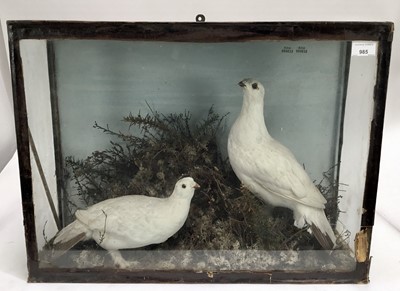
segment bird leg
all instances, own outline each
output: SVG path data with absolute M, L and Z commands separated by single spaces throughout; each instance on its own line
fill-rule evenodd
M 114 263 L 115 267 L 123 269 L 129 268 L 132 265 L 124 259 L 121 254 L 119 250 L 110 250 L 109 253 L 112 258 L 112 259 Z
M 300 229 L 304 228 L 306 226 L 306 222 L 304 216 L 301 215 L 298 211 L 294 210 L 293 209 L 294 222 L 294 226 Z

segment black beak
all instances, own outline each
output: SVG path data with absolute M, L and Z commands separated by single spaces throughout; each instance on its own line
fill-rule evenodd
M 247 85 L 242 81 L 241 81 L 237 84 L 241 87 L 245 87 Z

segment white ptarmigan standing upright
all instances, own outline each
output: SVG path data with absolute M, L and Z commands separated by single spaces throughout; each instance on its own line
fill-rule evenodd
M 56 249 L 64 251 L 73 246 L 80 241 L 91 239 L 95 240 L 98 245 L 109 251 L 115 265 L 122 268 L 126 268 L 130 265 L 121 255 L 119 249 L 126 249 L 137 248 L 152 244 L 162 243 L 177 232 L 184 224 L 188 216 L 191 200 L 194 194 L 195 189 L 201 187 L 190 177 L 180 179 L 176 184 L 173 192 L 168 198 L 162 198 L 150 197 L 142 195 L 129 195 L 105 200 L 94 205 L 85 210 L 79 210 L 75 212 L 76 220 L 61 230 L 56 236 L 53 243 Z M 62 246 L 68 246 L 66 249 Z
M 264 98 L 265 90 L 261 83 L 252 79 L 245 79 L 238 83 L 243 89 L 244 94 L 241 112 L 231 128 L 228 139 L 228 154 L 231 165 L 235 173 L 244 186 L 263 200 L 274 206 L 286 207 L 293 210 L 294 220 L 294 225 L 299 228 L 310 226 L 311 231 L 324 249 L 331 249 L 335 246 L 336 238 L 324 212 L 326 201 L 289 149 L 271 137 L 265 124 L 264 115 Z

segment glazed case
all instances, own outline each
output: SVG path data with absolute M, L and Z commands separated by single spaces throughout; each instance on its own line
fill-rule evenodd
M 8 25 L 24 219 L 30 282 L 124 282 L 309 283 L 368 283 L 369 255 L 374 217 L 393 23 L 326 22 L 218 23 L 154 23 L 9 21 Z M 325 212 L 339 239 L 338 248 L 324 251 L 306 230 L 294 228 L 290 210 L 271 207 L 240 187 L 240 183 L 232 173 L 227 156 L 226 146 L 229 129 L 241 109 L 242 93 L 237 83 L 248 76 L 255 78 L 265 85 L 265 121 L 272 136 L 290 149 L 328 201 Z M 54 260 L 50 241 L 58 231 L 74 219 L 73 212 L 108 198 L 129 194 L 167 197 L 177 178 L 184 174 L 194 176 L 202 187 L 194 196 L 186 225 L 164 243 L 137 249 L 121 250 L 122 256 L 136 263 L 129 269 L 118 269 L 111 264 L 106 251 L 89 242 L 77 246 Z M 174 128 L 174 136 L 161 136 L 152 121 Z M 199 147 L 194 136 L 202 136 L 205 147 Z M 151 135 L 156 136 L 150 146 Z

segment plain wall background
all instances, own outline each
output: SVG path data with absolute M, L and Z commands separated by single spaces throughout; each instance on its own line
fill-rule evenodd
M 254 77 L 266 86 L 265 108 L 266 122 L 271 135 L 291 149 L 300 162 L 304 164 L 312 179 L 322 180 L 322 173 L 337 164 L 338 128 L 343 97 L 341 86 L 345 60 L 342 54 L 345 50 L 345 42 L 324 41 L 217 43 L 207 44 L 189 43 L 63 40 L 54 42 L 62 150 L 64 157 L 73 155 L 78 158 L 85 158 L 94 151 L 109 148 L 110 136 L 92 128 L 95 121 L 102 126 L 108 125 L 115 131 L 127 131 L 129 124 L 120 121 L 131 113 L 145 115 L 149 110 L 146 102 L 155 110 L 164 114 L 191 112 L 193 124 L 205 118 L 211 106 L 222 116 L 229 113 L 223 124 L 224 128 L 219 135 L 220 151 L 225 154 L 228 133 L 242 106 L 242 89 L 236 84 L 245 77 Z M 286 46 L 306 46 L 308 54 L 285 54 L 280 51 Z
M 8 162 L 11 158 L 15 151 L 16 145 L 15 136 L 12 100 L 11 87 L 11 80 L 9 68 L 8 57 L 8 53 L 4 44 L 3 30 L 0 30 L 0 90 L 0 173 L 3 168 Z

